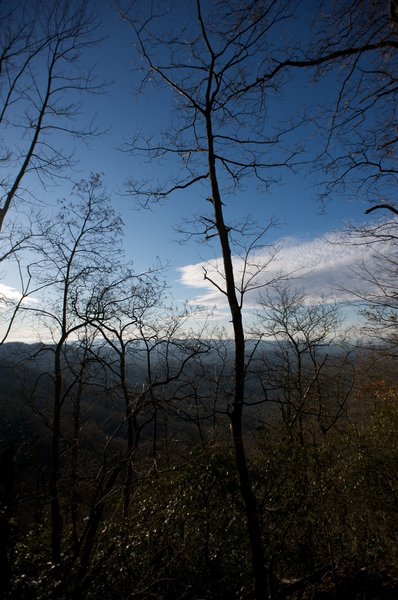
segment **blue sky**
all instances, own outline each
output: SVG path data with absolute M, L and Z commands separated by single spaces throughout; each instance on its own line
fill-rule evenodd
M 126 229 L 125 240 L 127 254 L 134 262 L 139 272 L 154 263 L 157 257 L 168 266 L 167 277 L 172 296 L 177 302 L 196 301 L 207 307 L 223 308 L 223 299 L 203 283 L 202 264 L 218 259 L 218 249 L 214 244 L 210 246 L 198 245 L 193 240 L 181 245 L 181 236 L 175 231 L 184 219 L 189 219 L 205 205 L 206 188 L 200 187 L 177 193 L 150 210 L 137 210 L 133 200 L 125 194 L 125 184 L 128 177 L 153 176 L 154 165 L 146 163 L 142 157 L 134 157 L 121 150 L 136 131 L 155 132 L 170 121 L 172 104 L 170 94 L 149 87 L 142 96 L 137 94 L 138 74 L 133 68 L 139 60 L 135 51 L 133 35 L 128 25 L 120 22 L 117 13 L 103 0 L 97 3 L 102 21 L 100 33 L 107 37 L 98 47 L 91 50 L 90 62 L 95 62 L 101 78 L 110 82 L 104 94 L 86 98 L 82 107 L 82 118 L 94 116 L 101 127 L 107 130 L 104 135 L 92 140 L 89 146 L 75 145 L 77 164 L 75 178 L 86 177 L 92 172 L 102 172 L 116 210 L 122 214 Z M 352 278 L 351 270 L 360 257 L 362 250 L 352 249 L 348 252 L 345 247 L 329 244 L 328 233 L 342 229 L 347 222 L 361 223 L 365 221 L 364 212 L 368 204 L 362 198 L 354 201 L 335 195 L 324 208 L 318 198 L 320 176 L 303 167 L 280 173 L 280 183 L 275 184 L 267 191 L 258 189 L 256 182 L 248 182 L 247 188 L 228 198 L 226 209 L 227 218 L 239 222 L 248 214 L 260 226 L 266 226 L 272 217 L 279 224 L 267 234 L 267 243 L 276 243 L 283 246 L 269 272 L 293 272 L 301 274 L 296 285 L 305 288 L 311 298 L 326 297 L 340 301 L 347 298 L 337 290 Z M 301 76 L 287 84 L 284 97 L 274 99 L 271 110 L 282 119 L 285 110 L 298 114 L 310 96 L 314 106 L 320 105 L 333 89 L 333 81 L 328 77 L 319 85 L 311 86 L 308 78 Z M 317 136 L 310 127 L 301 129 L 297 140 L 309 148 L 312 158 L 324 143 L 322 132 Z M 52 190 L 47 194 L 39 190 L 37 195 L 51 206 L 55 197 L 61 197 L 69 193 L 70 186 L 66 184 Z M 10 273 L 3 284 L 18 288 L 16 274 Z M 249 305 L 255 302 L 254 298 L 248 298 Z
M 117 151 L 138 130 L 157 132 L 171 117 L 170 95 L 147 91 L 141 96 L 136 93 L 137 75 L 132 68 L 137 62 L 132 33 L 128 25 L 120 22 L 114 12 L 104 5 L 106 28 L 109 36 L 102 54 L 101 67 L 106 67 L 115 79 L 107 96 L 95 99 L 101 112 L 100 122 L 110 123 L 111 133 L 98 142 L 99 150 L 88 153 L 86 170 L 98 169 L 104 173 L 110 189 L 123 191 L 123 184 L 129 176 L 139 176 L 144 171 L 154 169 L 140 157 L 132 157 Z M 268 242 L 286 241 L 289 256 L 297 246 L 297 254 L 301 255 L 315 245 L 325 247 L 325 256 L 328 252 L 325 234 L 342 228 L 348 221 L 364 222 L 364 211 L 367 206 L 364 200 L 351 201 L 343 197 L 334 197 L 324 207 L 319 200 L 319 189 L 316 185 L 320 177 L 307 168 L 297 168 L 295 174 L 289 171 L 281 172 L 281 183 L 272 185 L 269 191 L 259 190 L 256 182 L 248 182 L 247 187 L 228 200 L 227 217 L 238 221 L 248 214 L 259 224 L 267 224 L 271 217 L 279 224 L 268 234 Z M 191 218 L 193 213 L 200 211 L 203 202 L 204 188 L 192 188 L 187 191 L 177 193 L 149 211 L 134 210 L 134 201 L 125 197 L 115 198 L 116 205 L 122 213 L 126 226 L 126 241 L 132 256 L 141 269 L 157 256 L 170 265 L 168 278 L 176 299 L 181 300 L 197 297 L 198 287 L 203 278 L 200 269 L 191 271 L 197 273 L 195 280 L 188 278 L 188 265 L 194 266 L 218 256 L 218 248 L 206 248 L 191 241 L 180 245 L 181 237 L 175 230 L 185 218 Z M 291 102 L 296 103 L 296 111 L 316 92 L 315 104 L 320 106 L 335 84 L 329 79 L 313 88 L 301 74 L 285 92 L 285 99 L 275 98 L 282 119 L 284 106 L 291 112 Z M 321 133 L 318 138 L 302 141 L 310 148 L 312 157 L 325 141 Z M 318 286 L 325 284 L 324 293 L 329 293 L 336 280 L 336 274 L 331 275 L 331 285 L 327 286 L 324 276 Z

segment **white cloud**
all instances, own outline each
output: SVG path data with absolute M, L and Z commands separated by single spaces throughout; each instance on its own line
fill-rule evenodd
M 20 300 L 21 296 L 20 291 L 19 293 L 16 289 L 4 284 L 0 284 L 0 298 L 7 300 L 16 301 Z
M 22 294 L 16 289 L 12 287 L 5 284 L 0 283 L 0 300 L 7 302 L 11 302 L 15 303 L 21 300 Z M 35 304 L 39 301 L 31 297 L 27 297 L 22 300 L 23 304 Z
M 349 244 L 345 242 L 340 234 L 330 234 L 308 241 L 291 238 L 279 241 L 281 248 L 271 262 L 269 249 L 256 254 L 252 270 L 258 268 L 259 272 L 256 278 L 251 281 L 253 288 L 246 293 L 245 307 L 255 306 L 259 291 L 258 286 L 262 286 L 280 277 L 291 277 L 294 281 L 294 286 L 304 289 L 308 301 L 318 301 L 322 298 L 332 301 L 347 301 L 354 299 L 354 295 L 348 291 L 362 285 L 355 275 L 355 267 L 362 262 L 371 263 L 373 250 L 370 246 Z M 184 266 L 180 270 L 180 283 L 191 288 L 204 291 L 191 302 L 208 307 L 221 309 L 227 305 L 225 296 L 209 281 L 204 278 L 204 273 L 223 289 L 221 259 Z M 241 277 L 244 262 L 240 257 L 233 257 L 235 272 Z M 268 266 L 261 271 L 263 264 Z

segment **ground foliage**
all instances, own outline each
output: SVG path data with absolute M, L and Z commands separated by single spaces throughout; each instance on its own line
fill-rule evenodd
M 7 455 L 2 455 L 2 509 L 1 518 L 3 563 L 6 555 L 10 572 L 5 598 L 160 598 L 164 599 L 223 598 L 251 598 L 253 594 L 249 550 L 245 534 L 244 513 L 229 443 L 213 441 L 205 447 L 190 449 L 183 445 L 169 457 L 155 466 L 148 458 L 137 461 L 128 514 L 122 518 L 121 511 L 123 480 L 117 479 L 109 494 L 95 537 L 86 572 L 81 572 L 82 552 L 75 542 L 70 520 L 70 482 L 64 480 L 62 490 L 62 511 L 65 527 L 61 565 L 51 563 L 48 499 L 36 485 L 33 471 L 30 483 L 20 481 L 17 469 L 6 471 Z M 396 597 L 398 590 L 397 532 L 398 528 L 398 482 L 394 468 L 398 459 L 398 409 L 392 391 L 378 401 L 378 406 L 367 423 L 350 423 L 305 446 L 293 445 L 282 425 L 270 445 L 264 429 L 253 434 L 257 439 L 251 450 L 250 469 L 261 511 L 261 523 L 275 598 L 336 598 L 387 599 Z M 95 508 L 95 483 L 86 482 L 79 509 L 78 536 L 82 533 Z M 18 454 L 12 459 L 18 467 Z

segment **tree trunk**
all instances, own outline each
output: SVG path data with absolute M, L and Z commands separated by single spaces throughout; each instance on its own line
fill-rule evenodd
M 61 360 L 61 351 L 63 340 L 56 346 L 54 363 L 55 373 L 55 384 L 53 414 L 53 430 L 52 439 L 51 468 L 49 480 L 50 501 L 51 511 L 51 543 L 52 559 L 54 563 L 59 563 L 61 552 L 62 523 L 59 505 L 58 490 L 59 460 L 61 409 L 62 379 Z
M 206 122 L 207 128 L 209 171 L 215 222 L 220 241 L 223 261 L 227 297 L 233 324 L 235 357 L 234 368 L 234 395 L 230 415 L 236 467 L 239 479 L 240 489 L 245 508 L 248 534 L 252 558 L 252 562 L 255 584 L 255 594 L 256 600 L 264 600 L 270 598 L 267 572 L 265 566 L 265 557 L 256 499 L 254 495 L 250 478 L 242 433 L 242 418 L 245 393 L 245 342 L 242 318 L 242 310 L 237 298 L 229 235 L 229 231 L 224 221 L 223 209 L 216 171 L 216 161 L 214 151 L 211 117 L 209 111 Z

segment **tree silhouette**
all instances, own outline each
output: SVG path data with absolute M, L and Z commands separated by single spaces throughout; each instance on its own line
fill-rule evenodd
M 26 0 L 16 3 L 6 0 L 0 4 L 0 124 L 2 139 L 0 150 L 0 159 L 3 171 L 0 181 L 2 192 L 0 211 L 0 231 L 3 227 L 4 219 L 14 201 L 31 198 L 35 178 L 42 186 L 61 177 L 70 177 L 68 170 L 74 165 L 73 150 L 65 150 L 68 137 L 81 141 L 99 133 L 98 128 L 91 122 L 84 124 L 81 120 L 81 96 L 86 93 L 100 93 L 104 87 L 94 76 L 87 59 L 87 51 L 96 41 L 97 18 L 87 2 L 62 0 L 31 2 Z

